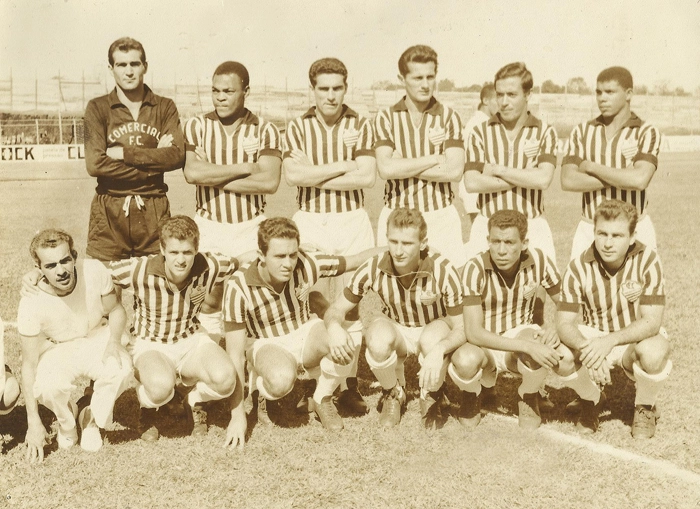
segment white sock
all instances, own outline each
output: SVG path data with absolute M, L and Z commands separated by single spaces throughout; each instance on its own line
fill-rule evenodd
M 396 375 L 398 382 L 401 387 L 406 387 L 405 371 L 404 364 L 407 357 L 398 358 L 397 356 Z
M 638 362 L 634 362 L 633 369 L 636 385 L 635 405 L 648 405 L 653 407 L 655 405 L 658 395 L 670 373 L 672 366 L 671 360 L 668 360 L 663 370 L 657 374 L 650 374 L 642 369 Z
M 371 370 L 381 385 L 384 390 L 389 390 L 396 386 L 397 382 L 397 370 L 398 360 L 396 352 L 392 352 L 389 357 L 389 358 L 382 362 L 376 361 L 371 355 L 369 350 L 366 350 L 366 359 Z
M 517 364 L 518 370 L 522 376 L 522 381 L 518 389 L 518 393 L 521 398 L 526 394 L 531 394 L 539 392 L 539 390 L 547 375 L 547 368 L 541 367 L 536 370 L 531 369 L 524 364 L 519 358 Z
M 476 373 L 474 377 L 469 380 L 465 380 L 458 375 L 453 364 L 449 363 L 447 370 L 451 378 L 457 387 L 461 390 L 476 394 L 477 396 L 481 393 L 482 387 L 481 379 L 484 371 L 481 369 Z
M 352 323 L 347 331 L 352 340 L 353 348 L 353 357 L 351 362 L 349 365 L 349 372 L 348 376 L 342 379 L 340 386 L 342 391 L 347 390 L 347 378 L 350 377 L 356 378 L 358 369 L 358 364 L 362 341 L 362 324 L 359 320 Z
M 594 402 L 595 405 L 599 403 L 601 391 L 597 384 L 593 382 L 589 375 L 587 368 L 586 369 L 583 365 L 578 371 L 565 377 L 560 377 L 564 385 L 574 390 L 581 399 Z

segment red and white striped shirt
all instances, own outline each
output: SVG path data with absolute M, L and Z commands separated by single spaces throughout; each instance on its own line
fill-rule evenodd
M 384 303 L 388 310 L 389 317 L 402 325 L 412 327 L 421 327 L 449 314 L 455 316 L 461 312 L 462 298 L 458 272 L 447 258 L 437 254 L 422 252 L 420 265 L 408 288 L 402 284 L 395 270 L 389 253 L 377 255 L 363 263 L 357 270 L 344 290 L 345 297 L 356 305 L 369 289 L 377 293 Z
M 562 164 L 574 164 L 579 165 L 585 160 L 613 168 L 623 169 L 639 160 L 647 161 L 658 167 L 658 156 L 661 143 L 661 135 L 657 128 L 650 124 L 641 120 L 636 114 L 632 113 L 630 118 L 611 139 L 607 140 L 602 115 L 573 129 L 569 138 L 567 154 L 564 158 Z M 628 203 L 636 207 L 640 214 L 644 213 L 648 202 L 646 190 L 621 189 L 613 186 L 606 186 L 604 189 L 582 193 L 582 213 L 584 218 L 592 221 L 598 205 L 608 199 L 617 199 Z
M 343 111 L 337 122 L 329 128 L 317 117 L 315 106 L 310 109 L 303 115 L 290 122 L 285 133 L 286 149 L 284 157 L 289 157 L 292 150 L 299 150 L 304 152 L 315 166 L 343 161 L 353 161 L 359 156 L 374 156 L 374 134 L 370 121 L 360 116 L 352 109 L 343 104 Z M 301 211 L 321 213 L 353 211 L 364 206 L 364 191 L 360 189 L 340 191 L 315 187 L 297 187 L 297 203 Z
M 615 274 L 608 274 L 602 265 L 593 245 L 577 258 L 571 261 L 564 275 L 560 301 L 557 308 L 564 311 L 578 312 L 581 308 L 584 324 L 604 332 L 614 332 L 625 328 L 639 318 L 639 305 L 665 305 L 665 294 L 661 263 L 657 253 L 643 244 L 637 241 L 628 251 L 625 261 Z
M 264 338 L 284 336 L 299 328 L 310 319 L 308 291 L 320 278 L 333 277 L 344 272 L 346 264 L 344 257 L 306 253 L 300 250 L 296 266 L 291 279 L 279 294 L 263 280 L 259 272 L 258 260 L 235 273 L 225 286 L 223 305 L 224 321 L 246 325 L 248 336 L 255 338 Z
M 474 127 L 467 146 L 467 161 L 464 170 L 476 170 L 483 173 L 484 164 L 494 164 L 519 169 L 540 164 L 544 162 L 556 165 L 557 136 L 554 128 L 544 123 L 528 112 L 528 117 L 512 143 L 508 138 L 507 132 L 498 113 L 487 121 Z M 531 218 L 540 216 L 544 213 L 543 190 L 515 186 L 510 189 L 489 193 L 479 193 L 477 204 L 482 216 L 489 217 L 499 210 L 516 210 Z
M 187 151 L 194 151 L 196 146 L 202 147 L 206 153 L 208 162 L 220 165 L 228 165 L 257 162 L 260 156 L 269 155 L 282 158 L 282 143 L 279 131 L 275 125 L 260 118 L 247 110 L 241 124 L 231 135 L 227 133 L 215 112 L 191 118 L 186 122 L 184 130 Z M 207 219 L 223 223 L 238 223 L 252 219 L 263 213 L 266 202 L 265 194 L 243 194 L 224 190 L 214 186 L 196 185 L 196 214 Z
M 447 148 L 454 147 L 463 148 L 462 123 L 458 114 L 452 109 L 440 103 L 433 96 L 419 126 L 414 126 L 404 98 L 391 107 L 379 112 L 375 120 L 376 140 L 375 147 L 388 146 L 394 150 L 394 154 L 402 158 L 414 158 L 436 154 L 443 154 Z M 433 211 L 449 206 L 452 202 L 454 196 L 451 182 L 436 182 L 412 177 L 401 179 L 390 179 L 385 184 L 385 205 L 392 209 L 402 207 L 415 208 L 422 212 Z
M 134 293 L 133 308 L 134 312 L 133 323 L 130 332 L 135 338 L 171 344 L 192 335 L 199 327 L 198 314 L 207 294 L 210 293 L 216 283 L 221 283 L 237 269 L 238 263 L 236 259 L 213 253 L 197 253 L 186 285 L 180 290 L 166 278 L 164 257 L 160 254 L 127 259 L 110 263 L 113 281 L 122 288 L 131 288 Z
M 481 306 L 484 314 L 484 329 L 496 334 L 501 334 L 517 326 L 532 324 L 536 291 L 539 286 L 544 287 L 549 295 L 556 295 L 560 290 L 560 276 L 552 260 L 546 257 L 542 251 L 534 248 L 521 255 L 518 271 L 510 285 L 492 262 L 489 251 L 484 252 L 473 258 L 465 265 L 462 279 L 464 295 L 464 306 Z

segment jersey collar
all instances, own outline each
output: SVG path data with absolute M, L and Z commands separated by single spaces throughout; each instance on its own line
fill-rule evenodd
M 436 116 L 442 115 L 444 110 L 443 106 L 434 96 L 430 98 L 428 106 L 424 112 Z M 397 102 L 391 109 L 396 112 L 404 111 L 408 111 L 408 108 L 406 102 L 407 97 L 405 96 Z
M 260 121 L 259 117 L 254 114 L 246 108 L 245 110 L 245 114 L 242 118 L 241 125 L 259 125 Z M 219 121 L 219 118 L 215 111 L 212 111 L 204 115 L 205 118 L 215 121 Z
M 523 127 L 533 127 L 537 128 L 542 126 L 542 122 L 528 111 L 526 119 L 522 126 Z M 502 117 L 501 119 L 500 113 L 496 113 L 488 119 L 488 125 L 503 124 Z
M 434 267 L 435 263 L 433 257 L 429 254 L 427 249 L 420 252 L 420 262 L 415 276 L 424 278 L 429 277 L 434 273 Z M 383 254 L 378 263 L 378 269 L 390 276 L 395 277 L 401 277 L 395 270 L 390 253 L 388 251 Z
M 345 104 L 342 105 L 342 110 L 341 114 L 339 118 L 348 117 L 359 117 L 358 113 L 351 108 Z M 303 119 L 312 118 L 310 117 L 316 118 L 316 106 L 312 106 L 310 109 L 305 112 L 302 116 Z
M 148 104 L 154 106 L 155 104 L 155 95 L 149 87 L 144 83 L 144 88 L 145 92 L 144 97 L 142 104 Z M 108 100 L 110 108 L 118 105 L 124 105 L 119 99 L 116 86 L 108 95 Z
M 244 272 L 245 283 L 250 287 L 265 287 L 276 293 L 278 293 L 275 289 L 262 278 L 259 269 L 260 260 L 258 259 L 249 264 L 249 265 Z M 302 262 L 300 257 L 297 261 L 294 271 L 298 270 Z
M 631 112 L 630 118 L 620 127 L 622 128 L 629 127 L 633 128 L 637 127 L 641 127 L 643 122 L 634 112 Z M 592 120 L 593 125 L 598 126 L 604 126 L 605 124 L 603 123 L 604 117 L 600 115 Z
M 148 274 L 167 279 L 165 268 L 165 260 L 163 254 L 156 254 L 148 258 L 146 270 Z M 189 281 L 201 275 L 208 270 L 208 264 L 204 255 L 198 252 L 195 256 L 191 271 L 187 279 Z

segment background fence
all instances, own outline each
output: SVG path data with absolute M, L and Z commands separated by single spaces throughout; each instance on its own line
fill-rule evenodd
M 12 77 L 0 80 L 0 144 L 30 144 L 83 143 L 82 115 L 89 99 L 109 92 L 113 86 L 111 79 L 106 77 L 91 79 L 82 74 L 79 78 L 68 78 L 60 74 L 49 80 L 22 81 Z M 700 134 L 700 97 L 635 95 L 633 99 L 633 109 L 640 117 L 653 123 L 666 135 Z M 567 137 L 573 126 L 598 114 L 594 96 L 590 95 L 533 93 L 529 103 L 531 111 L 545 121 L 555 126 L 560 137 Z M 313 104 L 313 98 L 309 89 L 291 89 L 286 86 L 272 86 L 265 83 L 261 86 L 253 86 L 245 105 L 252 111 L 283 128 L 289 120 L 301 114 Z M 183 119 L 211 110 L 210 77 L 188 83 L 175 80 L 170 83 L 155 83 L 151 74 L 149 85 L 157 94 L 173 98 Z M 390 106 L 403 96 L 403 90 L 375 90 L 356 88 L 351 84 L 344 101 L 363 115 L 373 118 L 379 109 Z M 439 99 L 457 110 L 465 122 L 474 112 L 479 104 L 478 92 L 438 92 Z

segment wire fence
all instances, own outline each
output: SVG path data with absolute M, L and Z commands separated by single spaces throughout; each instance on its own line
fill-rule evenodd
M 114 87 L 107 77 L 69 79 L 59 74 L 50 80 L 19 80 L 11 76 L 0 81 L 0 144 L 46 144 L 83 143 L 82 115 L 89 99 L 109 92 Z M 633 109 L 640 117 L 653 123 L 665 134 L 700 134 L 700 97 L 635 95 L 632 103 Z M 591 95 L 533 93 L 529 102 L 531 112 L 556 128 L 560 137 L 567 136 L 574 125 L 598 115 L 595 97 Z M 245 105 L 256 114 L 284 128 L 288 122 L 308 109 L 314 103 L 310 89 L 291 89 L 285 86 L 253 86 Z M 210 78 L 201 79 L 188 83 L 175 80 L 170 83 L 156 83 L 151 74 L 149 85 L 157 94 L 172 98 L 177 106 L 183 121 L 192 116 L 212 110 Z M 361 114 L 373 118 L 378 110 L 392 105 L 403 96 L 403 90 L 374 90 L 357 88 L 351 84 L 345 98 L 346 103 Z M 438 90 L 437 95 L 442 102 L 456 109 L 465 122 L 478 108 L 479 94 L 470 92 L 446 92 Z

